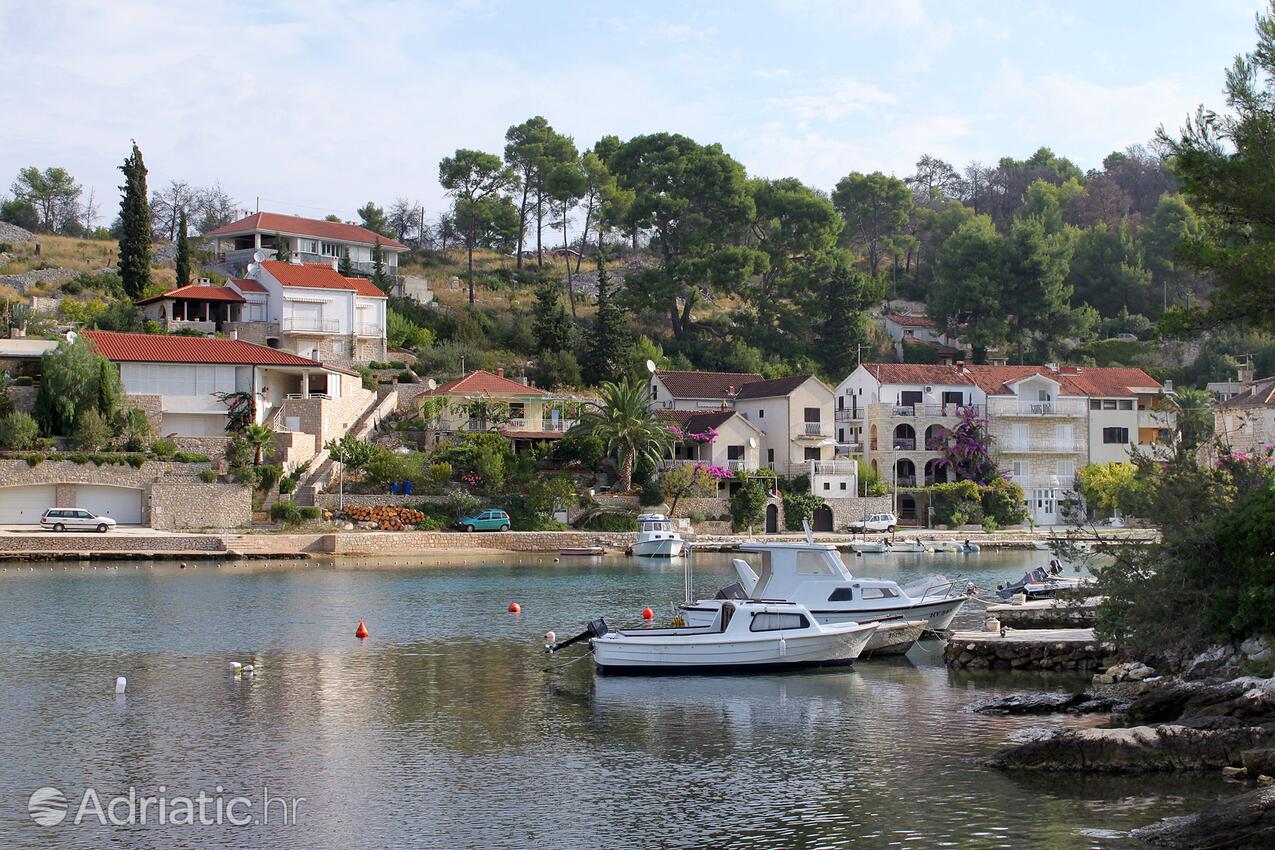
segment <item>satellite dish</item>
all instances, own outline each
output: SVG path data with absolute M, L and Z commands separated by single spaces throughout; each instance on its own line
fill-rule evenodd
M 426 383 L 428 390 L 432 391 L 436 389 L 438 385 L 435 379 L 429 378 Z
M 251 278 L 256 276 L 260 269 L 260 264 L 255 262 L 248 265 L 246 271 L 247 276 Z
M 253 255 L 253 259 L 255 263 L 261 263 L 266 257 L 265 253 L 261 250 L 257 249 Z
M 74 343 L 78 336 L 74 330 L 67 332 L 65 336 L 67 343 Z
M 750 448 L 754 448 L 754 449 L 758 447 L 758 440 L 754 437 L 750 437 L 748 440 L 748 444 Z
M 650 373 L 654 374 L 657 369 L 655 362 L 649 359 L 645 361 L 646 368 Z

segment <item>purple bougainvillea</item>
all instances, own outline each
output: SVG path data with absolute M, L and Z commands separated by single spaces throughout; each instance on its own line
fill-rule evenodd
M 955 480 L 969 480 L 981 485 L 987 485 L 1003 477 L 991 455 L 990 447 L 993 439 L 987 431 L 987 420 L 977 416 L 975 408 L 967 407 L 960 410 L 960 422 L 952 429 L 944 434 L 943 443 L 935 448 L 943 454 L 936 463 L 952 471 Z

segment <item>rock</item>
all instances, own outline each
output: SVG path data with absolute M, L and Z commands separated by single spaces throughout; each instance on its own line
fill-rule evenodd
M 1266 786 L 1275 785 L 1275 777 L 1263 774 L 1258 776 L 1257 781 L 1259 785 Z
M 24 243 L 35 241 L 35 235 L 21 227 L 5 222 L 0 222 L 0 242 L 13 244 Z
M 1211 716 L 1234 716 L 1242 718 L 1258 718 L 1275 717 L 1275 679 L 1263 679 L 1244 677 L 1224 682 L 1210 682 L 1169 680 L 1159 685 L 1134 701 L 1129 708 L 1129 718 L 1136 722 L 1167 722 L 1187 718 Z
M 1084 714 L 1126 712 L 1130 704 L 1129 700 L 1123 700 L 1113 697 L 1096 697 L 1083 701 L 1066 709 L 1067 713 L 1080 715 Z
M 966 710 L 971 713 L 995 715 L 1023 715 L 1057 713 L 1088 700 L 1088 695 L 1081 693 L 1034 692 L 1009 695 L 981 700 L 970 705 Z
M 1262 662 L 1271 660 L 1275 656 L 1275 652 L 1272 648 L 1267 638 L 1260 636 L 1245 640 L 1240 646 L 1240 652 L 1250 660 Z
M 1126 773 L 1140 772 L 1217 770 L 1238 763 L 1242 751 L 1275 746 L 1275 723 L 1258 726 L 1241 726 L 1222 729 L 1197 729 L 1179 725 L 1141 726 L 1117 729 L 1037 727 L 1011 734 L 1006 744 L 988 761 L 991 766 L 1009 770 L 1054 770 Z
M 1247 772 L 1252 775 L 1275 774 L 1275 749 L 1265 748 L 1244 751 L 1240 755 L 1240 760 Z
M 1131 681 L 1142 681 L 1155 675 L 1155 669 L 1141 662 L 1127 662 L 1114 665 L 1107 669 L 1106 674 L 1113 677 L 1112 682 Z
M 1093 684 L 1098 685 L 1107 685 L 1116 683 L 1118 679 L 1113 675 L 1104 673 L 1102 674 L 1095 674 L 1092 679 Z
M 60 281 L 74 277 L 79 273 L 73 270 L 61 268 L 50 268 L 48 269 L 37 269 L 0 277 L 0 285 L 12 287 L 24 293 L 29 288 L 37 286 L 41 283 L 48 281 Z
M 1243 767 L 1228 766 L 1222 768 L 1222 775 L 1226 778 L 1241 778 L 1247 776 L 1247 768 Z
M 1187 665 L 1183 675 L 1189 678 L 1200 678 L 1216 674 L 1227 668 L 1235 666 L 1236 658 L 1232 647 L 1225 645 L 1215 645 L 1194 657 Z
M 1275 846 L 1275 788 L 1257 790 L 1225 799 L 1207 809 L 1191 815 L 1164 819 L 1154 824 L 1132 831 L 1132 838 L 1160 847 L 1175 848 L 1226 848 L 1230 850 L 1266 850 Z

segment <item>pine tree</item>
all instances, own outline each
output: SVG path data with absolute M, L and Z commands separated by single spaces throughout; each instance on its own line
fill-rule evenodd
M 845 255 L 839 255 L 819 274 L 822 291 L 822 318 L 817 324 L 817 358 L 830 375 L 848 374 L 861 362 L 859 346 L 871 342 L 867 309 L 874 300 L 876 289 L 868 277 L 852 267 Z
M 554 282 L 546 280 L 539 287 L 533 311 L 533 330 L 538 351 L 561 351 L 570 349 L 570 340 L 571 324 L 560 298 L 558 288 Z
M 338 273 L 345 277 L 349 277 L 353 275 L 353 266 L 348 247 L 343 249 L 343 252 L 338 264 Z
M 176 264 L 176 283 L 178 287 L 190 285 L 190 249 L 187 231 L 187 215 L 183 209 L 179 214 L 175 266 Z
M 286 262 L 290 261 L 290 254 L 286 240 L 281 234 L 276 233 L 275 238 L 276 250 L 275 255 L 275 259 L 279 261 Z
M 595 385 L 607 381 L 617 381 L 622 377 L 624 353 L 629 343 L 627 330 L 621 308 L 612 298 L 610 277 L 606 265 L 605 252 L 600 252 L 597 261 L 598 280 L 597 289 L 597 314 L 590 333 L 589 347 L 585 363 L 585 378 L 589 384 Z
M 121 233 L 119 244 L 119 272 L 126 294 L 133 299 L 141 298 L 149 285 L 151 257 L 151 217 L 146 180 L 147 172 L 140 149 L 134 140 L 131 153 L 120 167 L 126 181 L 120 188 L 122 193 L 120 221 Z

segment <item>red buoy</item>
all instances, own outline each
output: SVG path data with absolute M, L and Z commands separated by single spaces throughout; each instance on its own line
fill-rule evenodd
M 355 632 L 355 636 L 360 639 L 364 639 L 368 637 L 369 633 L 363 620 L 361 618 Z
M 516 602 L 511 602 L 508 607 L 508 612 L 513 613 L 520 613 L 521 609 L 520 605 Z
M 644 620 L 650 620 L 654 618 L 654 613 L 652 609 L 646 606 L 642 612 L 642 616 Z

